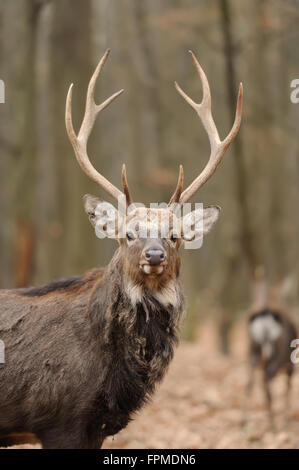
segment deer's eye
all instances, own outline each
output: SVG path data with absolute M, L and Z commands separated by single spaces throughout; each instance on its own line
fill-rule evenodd
M 170 238 L 170 240 L 174 243 L 176 243 L 178 239 L 179 238 L 177 234 L 173 233 Z
M 135 236 L 133 232 L 132 231 L 128 231 L 126 234 L 127 240 L 130 241 L 134 240 L 135 238 Z

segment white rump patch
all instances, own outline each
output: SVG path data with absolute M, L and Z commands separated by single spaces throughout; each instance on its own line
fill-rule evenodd
M 262 317 L 258 317 L 251 322 L 250 329 L 250 333 L 252 337 L 256 342 L 261 344 L 265 342 L 274 342 L 280 335 L 282 329 L 280 323 L 275 320 L 271 314 Z

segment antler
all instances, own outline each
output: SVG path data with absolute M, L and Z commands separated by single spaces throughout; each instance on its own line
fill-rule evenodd
M 222 159 L 226 150 L 234 139 L 239 129 L 241 121 L 243 88 L 240 82 L 235 118 L 234 123 L 229 133 L 225 139 L 221 142 L 211 111 L 211 97 L 209 84 L 206 76 L 204 72 L 192 51 L 189 51 L 196 69 L 201 79 L 203 90 L 203 97 L 201 103 L 195 103 L 181 88 L 175 81 L 175 86 L 177 90 L 185 100 L 197 113 L 200 118 L 209 138 L 211 150 L 210 156 L 207 164 L 204 169 L 180 196 L 179 203 L 182 204 L 188 201 L 207 181 L 213 175 Z
M 168 204 L 168 206 L 171 206 L 172 204 L 179 203 L 180 198 L 182 193 L 183 187 L 184 174 L 183 167 L 184 166 L 180 165 L 179 170 L 179 175 L 177 185 L 175 190 Z
M 100 61 L 93 74 L 90 80 L 87 91 L 85 111 L 84 117 L 78 135 L 74 131 L 72 120 L 72 92 L 73 84 L 71 84 L 67 95 L 65 117 L 66 128 L 69 138 L 74 150 L 78 163 L 87 176 L 102 188 L 115 199 L 126 196 L 126 201 L 129 206 L 131 200 L 126 175 L 126 169 L 124 164 L 122 171 L 122 181 L 124 189 L 124 193 L 117 188 L 95 169 L 91 163 L 87 153 L 87 142 L 94 125 L 97 115 L 113 101 L 124 91 L 123 89 L 115 93 L 101 104 L 97 105 L 94 100 L 94 93 L 97 80 L 104 66 L 110 52 L 109 48 Z

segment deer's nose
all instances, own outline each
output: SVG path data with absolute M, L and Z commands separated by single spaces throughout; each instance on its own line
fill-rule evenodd
M 147 262 L 151 265 L 158 265 L 165 260 L 165 255 L 162 249 L 150 249 L 145 252 L 145 258 Z

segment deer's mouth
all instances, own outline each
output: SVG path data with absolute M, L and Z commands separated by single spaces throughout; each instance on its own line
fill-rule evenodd
M 152 265 L 145 263 L 144 264 L 140 264 L 139 267 L 142 272 L 147 275 L 161 275 L 164 271 L 166 267 L 166 264 Z

